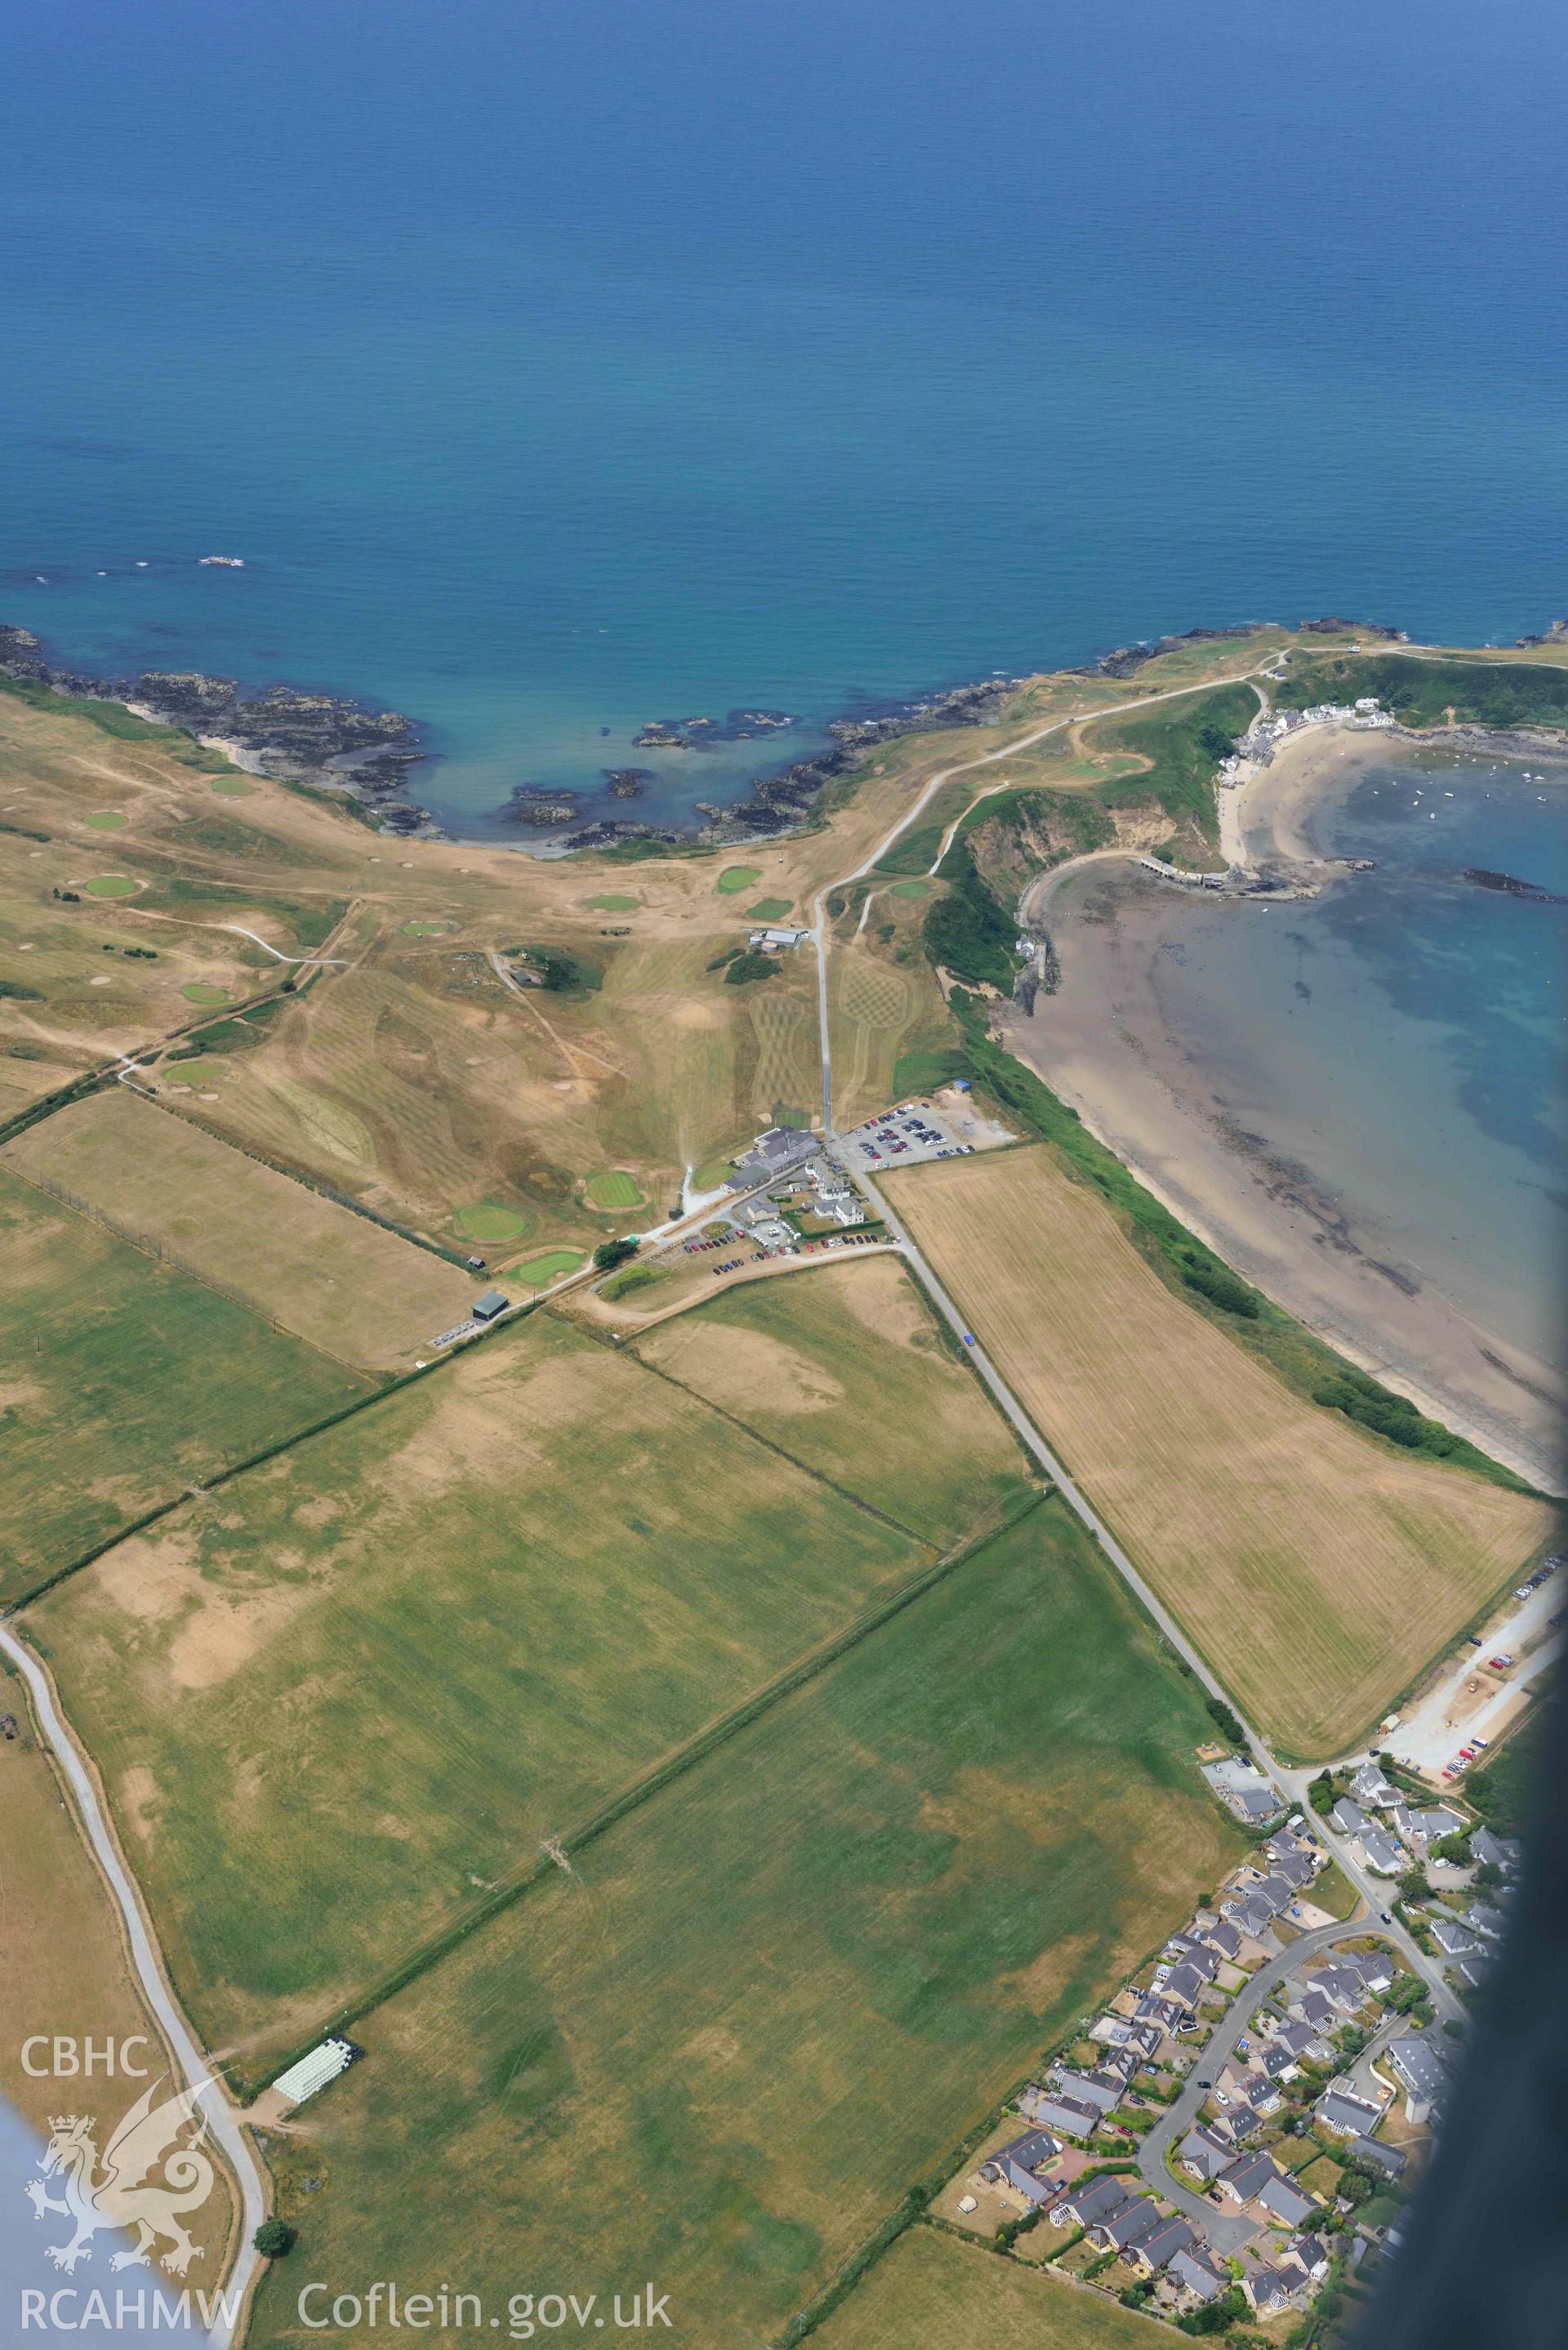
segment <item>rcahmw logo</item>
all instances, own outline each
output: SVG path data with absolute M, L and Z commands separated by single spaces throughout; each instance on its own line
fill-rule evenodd
M 101 2230 L 133 2231 L 134 2241 L 109 2257 L 111 2271 L 150 2266 L 154 2249 L 167 2242 L 159 2264 L 171 2276 L 182 2277 L 202 2252 L 183 2223 L 206 2202 L 214 2184 L 214 2167 L 202 2148 L 207 2124 L 197 2109 L 204 2081 L 153 2105 L 158 2084 L 152 2083 L 113 2126 L 100 2153 L 96 2116 L 72 2112 L 50 2116 L 50 2135 L 35 2176 L 25 2186 L 36 2220 L 47 2225 L 63 2220 L 70 2231 L 45 2248 L 56 2267 L 70 2274 L 92 2257 L 92 2239 Z

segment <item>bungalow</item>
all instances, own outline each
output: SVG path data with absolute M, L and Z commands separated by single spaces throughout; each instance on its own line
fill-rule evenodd
M 1228 2291 L 1231 2281 L 1229 2272 L 1218 2263 L 1206 2250 L 1177 2252 L 1169 2265 L 1169 2276 L 1196 2307 L 1213 2302 Z
M 1392 1786 L 1377 1764 L 1370 1761 L 1362 1766 L 1351 1782 L 1350 1794 L 1357 1803 L 1379 1809 L 1390 1808 L 1399 1801 L 1397 1790 Z
M 1311 2027 L 1315 2037 L 1337 2029 L 1335 2011 L 1313 1981 L 1295 1991 L 1288 2004 L 1288 2012 L 1292 2018 Z
M 1454 1970 L 1467 1986 L 1473 1990 L 1480 1989 L 1487 1974 L 1491 1955 L 1487 1946 L 1477 1946 L 1474 1955 L 1462 1956 L 1453 1961 Z
M 1179 2253 L 1192 2250 L 1199 2242 L 1197 2232 L 1185 2220 L 1174 2214 L 1161 2222 L 1124 2254 L 1125 2262 L 1147 2278 L 1152 2278 L 1167 2268 Z
M 1265 2154 L 1252 2154 L 1233 2162 L 1216 2182 L 1218 2192 L 1241 2208 L 1255 2199 L 1264 2185 L 1280 2178 L 1282 2175 L 1271 2158 Z
M 1296 2061 L 1324 2061 L 1331 2053 L 1327 2045 L 1317 2038 L 1311 2023 L 1303 2020 L 1282 2023 L 1272 2035 L 1272 2046 L 1285 2051 Z
M 1382 2119 L 1382 2107 L 1344 2089 L 1331 2088 L 1321 2096 L 1314 2108 L 1314 2116 L 1320 2126 L 1335 2137 L 1355 2138 L 1370 2134 Z
M 1447 2086 L 1447 2068 L 1440 2053 L 1427 2034 L 1410 2032 L 1392 2043 L 1386 2053 L 1387 2064 L 1405 2087 L 1407 2116 L 1413 2125 L 1425 2122 L 1440 2101 Z
M 1234 1925 L 1223 1919 L 1218 1919 L 1206 1929 L 1205 1942 L 1221 1960 L 1232 1964 L 1236 1963 L 1242 1946 L 1242 1937 Z
M 1037 2208 L 1047 2204 L 1056 2191 L 1055 2183 L 1041 2180 L 1038 2172 L 1063 2151 L 1058 2141 L 1044 2130 L 1035 2129 L 1017 2138 L 991 2158 L 982 2169 L 993 2171 L 1001 2180 Z
M 1276 1860 L 1272 1874 L 1282 1878 L 1299 1893 L 1310 1884 L 1316 1872 L 1314 1859 L 1304 1853 L 1285 1854 Z
M 1246 2099 L 1239 2099 L 1216 2120 L 1215 2128 L 1229 2137 L 1234 2146 L 1240 2146 L 1262 2128 L 1263 2117 Z
M 1324 1969 L 1314 1978 L 1312 1986 L 1340 2015 L 1351 2015 L 1366 2002 L 1367 1990 L 1359 1971 L 1352 1967 L 1335 1965 Z
M 1246 1936 L 1253 1941 L 1262 1942 L 1271 1930 L 1273 1914 L 1269 1906 L 1254 1893 L 1246 1897 L 1227 1901 L 1223 1906 L 1223 1915 Z
M 1125 2251 L 1154 2231 L 1160 2224 L 1160 2214 L 1153 2197 L 1144 2193 L 1088 2230 L 1089 2241 L 1101 2251 Z
M 1407 1864 L 1406 1853 L 1396 1837 L 1385 1831 L 1369 1829 L 1354 1838 L 1352 1850 L 1356 1860 L 1373 1875 L 1390 1877 L 1402 1873 Z
M 1516 1839 L 1499 1837 L 1489 1827 L 1481 1826 L 1473 1830 L 1470 1840 L 1472 1855 L 1477 1863 L 1498 1867 L 1506 1877 L 1520 1869 L 1523 1859 L 1523 1845 Z
M 1164 1999 L 1179 2001 L 1186 2011 L 1192 2011 L 1208 1988 L 1208 1979 L 1185 1961 L 1171 1970 L 1160 1994 Z
M 1259 2054 L 1259 2067 L 1276 2086 L 1289 2082 L 1298 2076 L 1299 2065 L 1289 2049 L 1276 2040 L 1267 2044 Z
M 1031 2117 L 1042 2126 L 1071 2138 L 1086 2140 L 1092 2137 L 1100 2126 L 1103 2117 L 1100 2106 L 1072 2096 L 1042 2091 L 1032 2106 Z
M 1408 1812 L 1398 1831 L 1414 1851 L 1423 1856 L 1438 1841 L 1461 1830 L 1464 1824 L 1460 1814 L 1443 1805 Z
M 1185 2168 L 1204 2186 L 1211 2185 L 1234 2159 L 1231 2150 L 1202 2126 L 1195 2126 L 1188 2132 L 1178 2149 L 1178 2158 Z
M 1063 2196 L 1052 2208 L 1049 2215 L 1054 2224 L 1059 2227 L 1072 2226 L 1087 2229 L 1113 2214 L 1129 2199 L 1125 2184 L 1119 2176 L 1103 2175 L 1081 2189 Z
M 1244 2274 L 1241 2281 L 1241 2292 L 1254 2312 L 1262 2319 L 1277 2315 L 1295 2305 L 1299 2293 L 1309 2282 L 1303 2271 L 1295 2272 L 1299 2282 L 1293 2283 L 1283 2269 L 1264 2267 Z
M 1264 2186 L 1256 2199 L 1275 2221 L 1289 2227 L 1300 2228 L 1318 2207 L 1314 2199 L 1298 2187 L 1292 2178 L 1283 2178 Z
M 1366 1815 L 1358 1805 L 1347 1797 L 1342 1797 L 1334 1806 L 1329 1815 L 1332 1825 L 1342 1835 L 1350 1837 L 1359 1836 L 1370 1825 Z
M 1472 1931 L 1490 1940 L 1501 1940 L 1508 1921 L 1502 1911 L 1484 1902 L 1475 1902 L 1464 1914 L 1464 1921 Z
M 1431 1938 L 1445 1956 L 1455 1959 L 1474 1954 L 1480 1946 L 1456 1919 L 1449 1916 L 1434 1912 L 1428 1921 Z
M 1319 2238 L 1311 2234 L 1303 2234 L 1295 2239 L 1286 2249 L 1289 2257 L 1301 2265 L 1312 2281 L 1320 2282 L 1327 2276 L 1331 2264 L 1331 2256 L 1326 2247 Z
M 1392 1989 L 1398 1970 L 1393 1960 L 1383 1950 L 1376 1950 L 1370 1952 L 1351 1954 L 1340 1961 L 1343 1969 L 1353 1970 L 1360 1976 L 1367 1992 L 1380 1998 Z
M 1054 2066 L 1052 2076 L 1059 2090 L 1073 2100 L 1096 2107 L 1101 2114 L 1112 2113 L 1122 2101 L 1123 2084 L 1107 2078 L 1103 2072 L 1081 2074 L 1063 2066 Z
M 1407 2157 L 1402 2149 L 1368 2136 L 1356 2138 L 1349 2147 L 1352 2157 L 1377 2169 L 1389 2178 L 1397 2178 L 1406 2168 Z

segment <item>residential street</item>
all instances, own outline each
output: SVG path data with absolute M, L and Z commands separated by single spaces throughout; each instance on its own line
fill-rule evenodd
M 1307 1959 L 1335 1945 L 1360 1939 L 1370 1930 L 1385 1931 L 1376 1921 L 1340 1922 L 1303 1933 L 1279 1957 L 1260 1968 L 1232 2001 L 1195 2062 L 1192 2072 L 1175 2104 L 1164 2111 L 1140 2144 L 1139 2170 L 1146 2182 L 1179 2207 L 1188 2217 L 1201 2220 L 1218 2251 L 1231 2253 L 1256 2232 L 1256 2222 L 1241 2218 L 1226 2218 L 1216 2205 L 1192 2189 L 1177 2184 L 1165 2164 L 1167 2150 L 1180 2142 L 1198 2116 L 1209 2092 L 1199 2084 L 1216 2081 L 1262 2000 Z

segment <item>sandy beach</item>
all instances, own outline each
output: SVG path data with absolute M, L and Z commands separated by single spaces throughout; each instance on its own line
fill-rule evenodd
M 1051 899 L 1049 926 L 1062 970 L 1058 992 L 1039 996 L 1032 1014 L 1012 1005 L 1000 1017 L 1007 1042 L 1171 1210 L 1260 1288 L 1358 1364 L 1546 1490 L 1563 1490 L 1559 1439 L 1568 1392 L 1555 1367 L 1466 1307 L 1345 1188 L 1327 1185 L 1309 1162 L 1255 1131 L 1246 1077 L 1209 1038 L 1178 1034 L 1163 999 L 1195 921 L 1293 921 L 1292 909 L 1240 902 L 1189 909 L 1184 895 L 1141 877 L 1126 858 L 1101 858 L 1031 892 L 1036 920 Z M 1303 733 L 1230 795 L 1234 861 L 1316 884 L 1344 871 L 1327 861 L 1314 833 L 1314 816 L 1340 800 L 1363 769 L 1398 754 L 1386 734 L 1326 727 Z

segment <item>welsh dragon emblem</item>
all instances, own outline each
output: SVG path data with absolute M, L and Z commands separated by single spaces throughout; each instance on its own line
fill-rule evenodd
M 91 2259 L 91 2238 L 101 2230 L 135 2231 L 134 2243 L 110 2257 L 111 2271 L 147 2265 L 161 2239 L 171 2244 L 160 2263 L 171 2276 L 182 2277 L 202 2249 L 193 2242 L 182 2221 L 203 2205 L 214 2183 L 213 2165 L 201 2149 L 207 2126 L 196 2108 L 204 2080 L 153 2106 L 158 2083 L 152 2084 L 117 2124 L 100 2157 L 94 2135 L 96 2116 L 72 2114 L 50 2117 L 50 2136 L 36 2176 L 24 2189 L 38 2220 L 56 2214 L 74 2224 L 70 2240 L 47 2248 L 57 2268 L 73 2273 L 79 2262 Z M 48 2181 L 59 2180 L 63 2193 L 50 2194 Z

